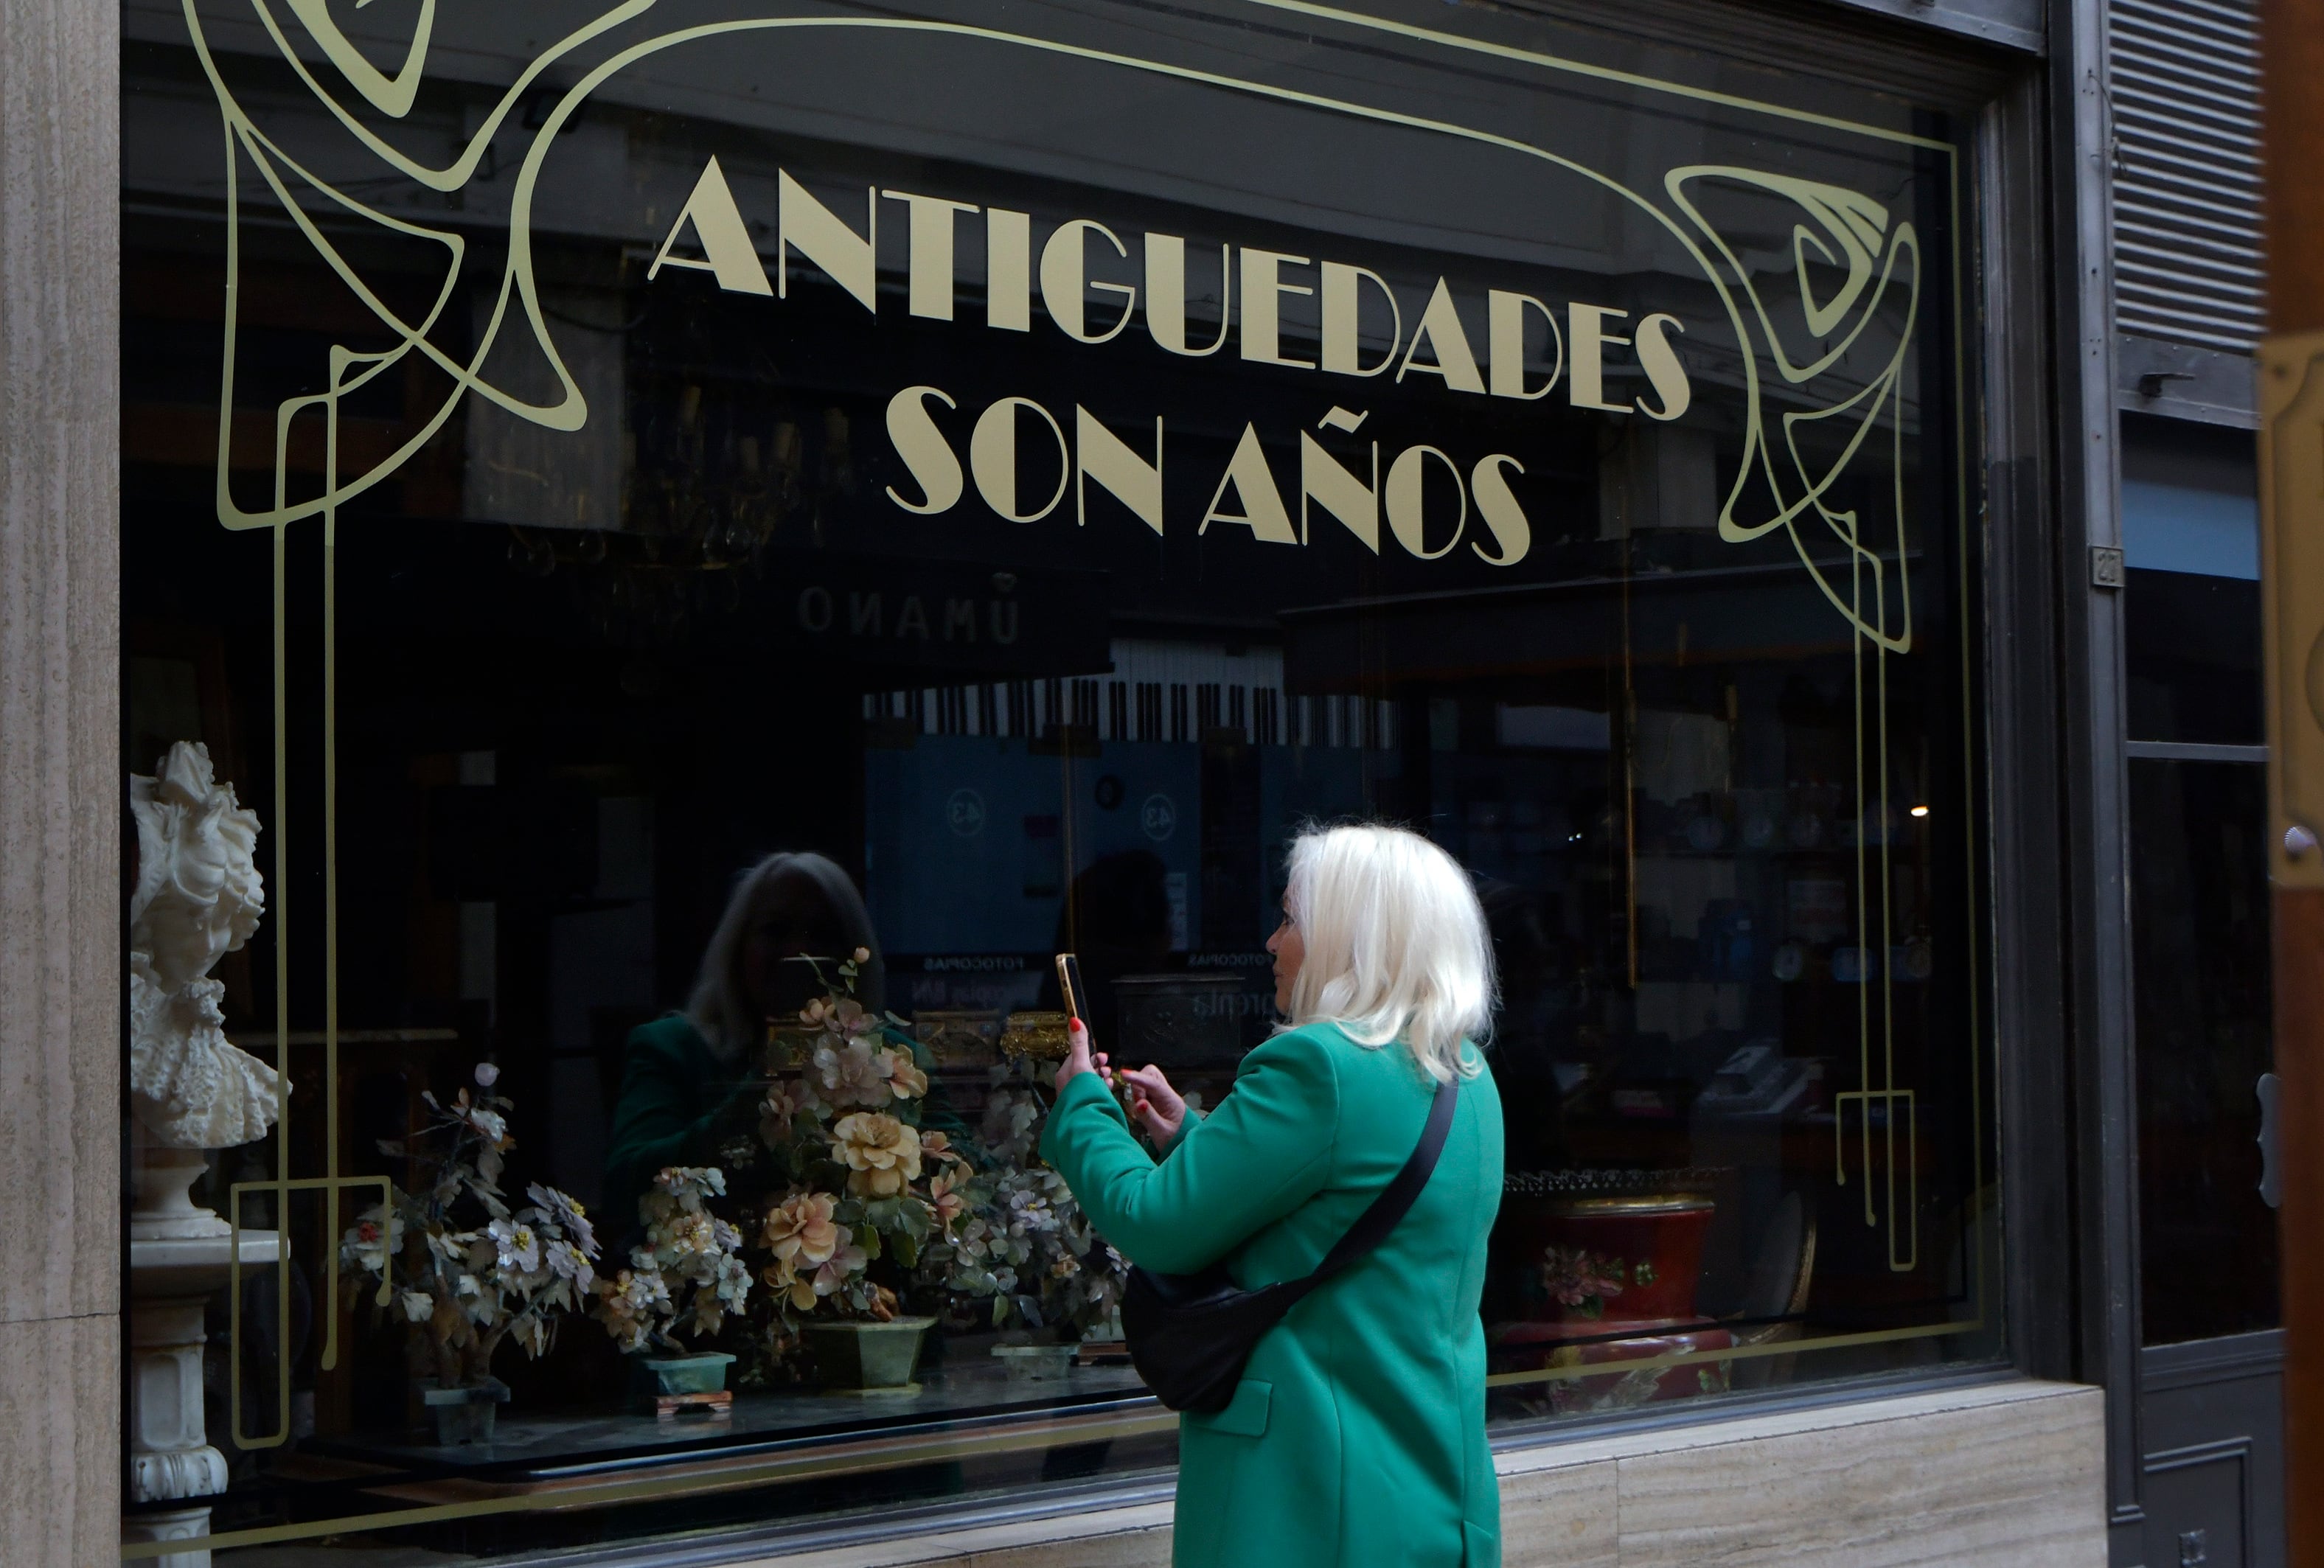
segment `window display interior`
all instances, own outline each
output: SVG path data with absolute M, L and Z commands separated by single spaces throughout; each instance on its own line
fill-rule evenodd
M 1295 828 L 1349 817 L 1411 824 L 1470 870 L 1490 919 L 1502 991 L 1490 1044 L 1510 1160 L 1486 1300 L 1496 1424 L 1551 1423 L 1997 1356 L 1998 1217 L 1981 976 L 1964 305 L 1953 133 L 1924 105 L 1628 42 L 1480 13 L 1462 38 L 1254 4 L 1027 7 L 549 4 L 451 11 L 134 0 L 125 12 L 124 672 L 133 795 L 166 795 L 195 744 L 255 828 L 256 924 L 211 957 L 218 1046 L 284 1085 L 260 1137 L 184 1155 L 218 1271 L 170 1277 L 206 1435 L 132 1420 L 137 1455 L 216 1451 L 132 1505 L 127 1539 L 211 1538 L 220 1565 L 498 1561 L 551 1547 L 831 1518 L 1167 1469 L 1176 1427 L 1130 1370 L 1117 1311 L 1124 1264 L 1035 1152 L 1065 1025 L 1052 955 L 1077 952 L 1100 1045 L 1214 1105 L 1274 1019 L 1267 955 Z

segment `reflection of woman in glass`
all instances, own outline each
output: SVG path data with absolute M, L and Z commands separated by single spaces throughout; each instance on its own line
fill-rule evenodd
M 1078 1024 L 1042 1148 L 1106 1240 L 1139 1265 L 1193 1273 L 1220 1261 L 1245 1289 L 1309 1275 L 1395 1176 L 1416 1147 L 1437 1084 L 1466 1079 L 1439 1162 L 1411 1210 L 1383 1242 L 1298 1305 L 1259 1342 L 1226 1409 L 1183 1416 L 1173 1561 L 1181 1568 L 1237 1563 L 1308 1568 L 1348 1563 L 1474 1565 L 1499 1562 L 1499 1491 L 1484 1425 L 1485 1346 L 1479 1309 L 1489 1233 L 1504 1182 L 1502 1113 L 1476 1042 L 1485 1032 L 1495 986 L 1487 925 L 1467 876 L 1440 848 L 1404 829 L 1349 826 L 1303 834 L 1293 846 L 1283 926 L 1268 943 L 1286 1027 L 1244 1058 L 1232 1092 L 1201 1121 L 1151 1066 L 1120 1074 L 1137 1091 L 1132 1110 L 1164 1153 L 1158 1162 L 1139 1144 Z
M 794 1019 L 809 1000 L 824 992 L 837 963 L 861 947 L 872 955 L 859 969 L 856 995 L 875 1014 L 883 1006 L 883 971 L 868 912 L 850 878 L 836 862 L 813 853 L 777 853 L 743 872 L 710 941 L 687 1006 L 632 1031 L 627 1043 L 621 1093 L 613 1118 L 604 1193 L 604 1209 L 618 1233 L 634 1219 L 636 1202 L 664 1166 L 720 1164 L 720 1148 L 740 1138 L 754 1138 L 762 1084 L 755 1081 L 755 1050 L 767 1038 L 770 1019 Z

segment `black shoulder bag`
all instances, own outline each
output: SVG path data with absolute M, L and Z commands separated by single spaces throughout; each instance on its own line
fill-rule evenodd
M 1402 1169 L 1336 1243 L 1311 1275 L 1249 1291 L 1234 1285 L 1222 1261 L 1195 1275 L 1174 1275 L 1132 1267 L 1125 1289 L 1120 1314 L 1130 1357 L 1139 1374 L 1163 1405 L 1176 1410 L 1212 1413 L 1227 1407 L 1258 1342 L 1309 1293 L 1379 1246 L 1410 1210 L 1433 1173 L 1451 1128 L 1459 1086 L 1458 1078 L 1439 1084 L 1419 1142 Z

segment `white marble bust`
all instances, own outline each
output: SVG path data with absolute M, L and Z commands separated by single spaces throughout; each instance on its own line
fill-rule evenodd
M 263 887 L 254 855 L 261 825 L 255 812 L 238 805 L 232 786 L 216 783 L 210 757 L 201 742 L 178 742 L 160 761 L 155 776 L 131 775 L 131 797 L 138 839 L 138 873 L 130 909 L 131 1083 L 134 1112 L 159 1144 L 177 1148 L 222 1148 L 263 1138 L 278 1115 L 281 1084 L 277 1072 L 226 1040 L 219 1002 L 224 988 L 208 972 L 222 955 L 242 946 L 256 929 L 264 909 Z

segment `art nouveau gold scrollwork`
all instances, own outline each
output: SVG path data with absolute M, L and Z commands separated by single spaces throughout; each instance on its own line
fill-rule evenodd
M 291 1178 L 287 1096 L 277 1136 L 277 1173 L 271 1182 L 236 1185 L 228 1220 L 238 1233 L 244 1194 L 263 1189 L 280 1215 L 293 1191 L 318 1191 L 325 1202 L 325 1235 L 337 1236 L 342 1192 L 380 1181 L 341 1176 L 337 1139 L 338 1073 L 335 549 L 337 507 L 395 473 L 440 429 L 467 390 L 550 428 L 578 430 L 586 418 L 586 403 L 550 346 L 529 273 L 511 263 L 493 318 L 469 364 L 460 364 L 428 340 L 456 295 L 466 248 L 460 235 L 410 223 L 367 205 L 313 174 L 264 132 L 231 91 L 207 41 L 195 0 L 185 0 L 188 33 L 216 96 L 226 135 L 226 280 L 216 483 L 217 520 L 226 528 L 273 530 L 274 784 L 277 973 L 275 1072 L 290 1076 L 287 635 L 287 529 L 318 516 L 323 522 L 324 697 L 326 1173 L 318 1177 Z M 248 512 L 236 503 L 229 484 L 237 389 L 237 307 L 241 293 L 242 167 L 245 158 L 304 238 L 396 343 L 372 353 L 333 346 L 325 393 L 283 400 L 277 405 L 272 507 Z M 648 8 L 653 0 L 629 0 L 545 52 L 518 77 L 454 162 L 439 170 L 410 158 L 364 125 L 312 74 L 265 0 L 251 0 L 253 11 L 303 85 L 369 152 L 399 173 L 428 188 L 451 191 L 467 183 L 511 109 L 557 60 L 600 32 Z M 415 352 L 430 361 L 454 382 L 434 412 L 405 443 L 350 480 L 340 476 L 338 430 L 340 402 Z M 424 316 L 409 321 L 372 290 L 300 195 L 320 206 L 443 247 L 447 257 L 442 283 Z M 423 0 L 405 60 L 392 78 L 373 67 L 345 36 L 322 0 L 288 0 L 293 14 L 365 103 L 392 118 L 408 114 L 424 74 L 435 14 L 433 0 Z M 487 384 L 479 374 L 520 279 L 526 318 L 567 392 L 559 404 L 535 409 Z M 232 1290 L 233 1438 L 244 1450 L 277 1446 L 289 1439 L 290 1380 L 285 1346 L 276 1380 L 281 1400 L 271 1434 L 243 1430 L 238 1236 Z M 294 502 L 288 496 L 292 423 L 312 410 L 325 420 L 325 482 L 320 495 Z M 322 1368 L 336 1367 L 338 1356 L 338 1271 L 327 1268 Z M 288 1272 L 278 1276 L 278 1311 L 288 1313 Z
M 1904 386 L 1922 288 L 1922 258 L 1915 227 L 1866 195 L 1826 183 L 1731 166 L 1674 168 L 1664 180 L 1670 198 L 1696 226 L 1726 270 L 1729 301 L 1742 300 L 1747 414 L 1744 456 L 1718 521 L 1721 539 L 1741 544 L 1782 530 L 1828 601 L 1850 623 L 1855 681 L 1857 949 L 1881 955 L 1877 986 L 1868 973 L 1859 990 L 1859 1088 L 1836 1095 L 1835 1180 L 1848 1184 L 1848 1111 L 1858 1111 L 1867 1225 L 1883 1222 L 1871 1171 L 1884 1170 L 1889 1268 L 1903 1273 L 1919 1266 L 1916 1092 L 1898 1085 L 1895 1057 L 1891 856 L 1895 813 L 1889 783 L 1887 659 L 1912 652 L 1911 544 L 1905 484 Z M 1750 267 L 1702 209 L 1708 186 L 1757 189 L 1796 205 L 1790 251 L 1797 310 L 1770 305 L 1765 272 Z M 1889 447 L 1885 518 L 1832 504 L 1832 491 L 1868 442 L 1884 435 Z M 1802 429 L 1829 421 L 1845 434 L 1813 458 L 1803 450 Z M 1844 568 L 1814 548 L 1823 540 L 1802 525 L 1811 518 L 1845 551 Z M 1831 269 L 1840 276 L 1820 294 L 1817 271 Z M 1819 386 L 1837 380 L 1841 397 L 1825 401 Z M 1770 386 L 1760 374 L 1762 353 L 1780 381 Z M 1875 1121 L 1884 1133 L 1883 1158 L 1874 1160 Z M 1781 431 L 1780 446 L 1767 435 L 1771 409 Z
M 1724 264 L 1730 309 L 1738 298 L 1748 310 L 1735 322 L 1745 341 L 1746 448 L 1718 522 L 1721 539 L 1740 544 L 1782 529 L 1829 601 L 1867 639 L 1886 652 L 1908 653 L 1913 641 L 1904 489 L 1903 383 L 1922 291 L 1920 246 L 1913 223 L 1892 222 L 1885 208 L 1860 193 L 1797 178 L 1730 167 L 1689 166 L 1672 170 L 1664 180 L 1668 195 Z M 1760 274 L 1745 263 L 1698 207 L 1695 188 L 1707 182 L 1749 187 L 1795 202 L 1805 218 L 1792 228 L 1792 252 L 1801 331 L 1777 324 L 1791 315 L 1770 308 Z M 1833 486 L 1884 424 L 1891 457 L 1887 518 L 1871 521 L 1826 503 Z M 1848 551 L 1849 581 L 1844 586 L 1812 550 L 1798 524 L 1811 512 Z M 1847 430 L 1846 440 L 1818 463 L 1802 451 L 1801 427 L 1828 420 Z M 1895 334 L 1871 375 L 1858 375 L 1845 361 L 1870 334 L 1893 322 Z M 1813 383 L 1835 372 L 1857 389 L 1837 401 L 1818 405 Z M 1842 276 L 1825 297 L 1819 299 L 1810 251 L 1818 264 L 1842 268 Z M 1769 405 L 1794 400 L 1809 406 L 1780 410 L 1781 452 L 1766 430 Z M 1782 378 L 1782 390 L 1762 383 L 1760 350 Z M 1747 515 L 1757 481 L 1765 486 L 1764 512 Z M 1903 289 L 1901 312 L 1892 293 Z M 1876 524 L 1887 537 L 1869 536 Z

